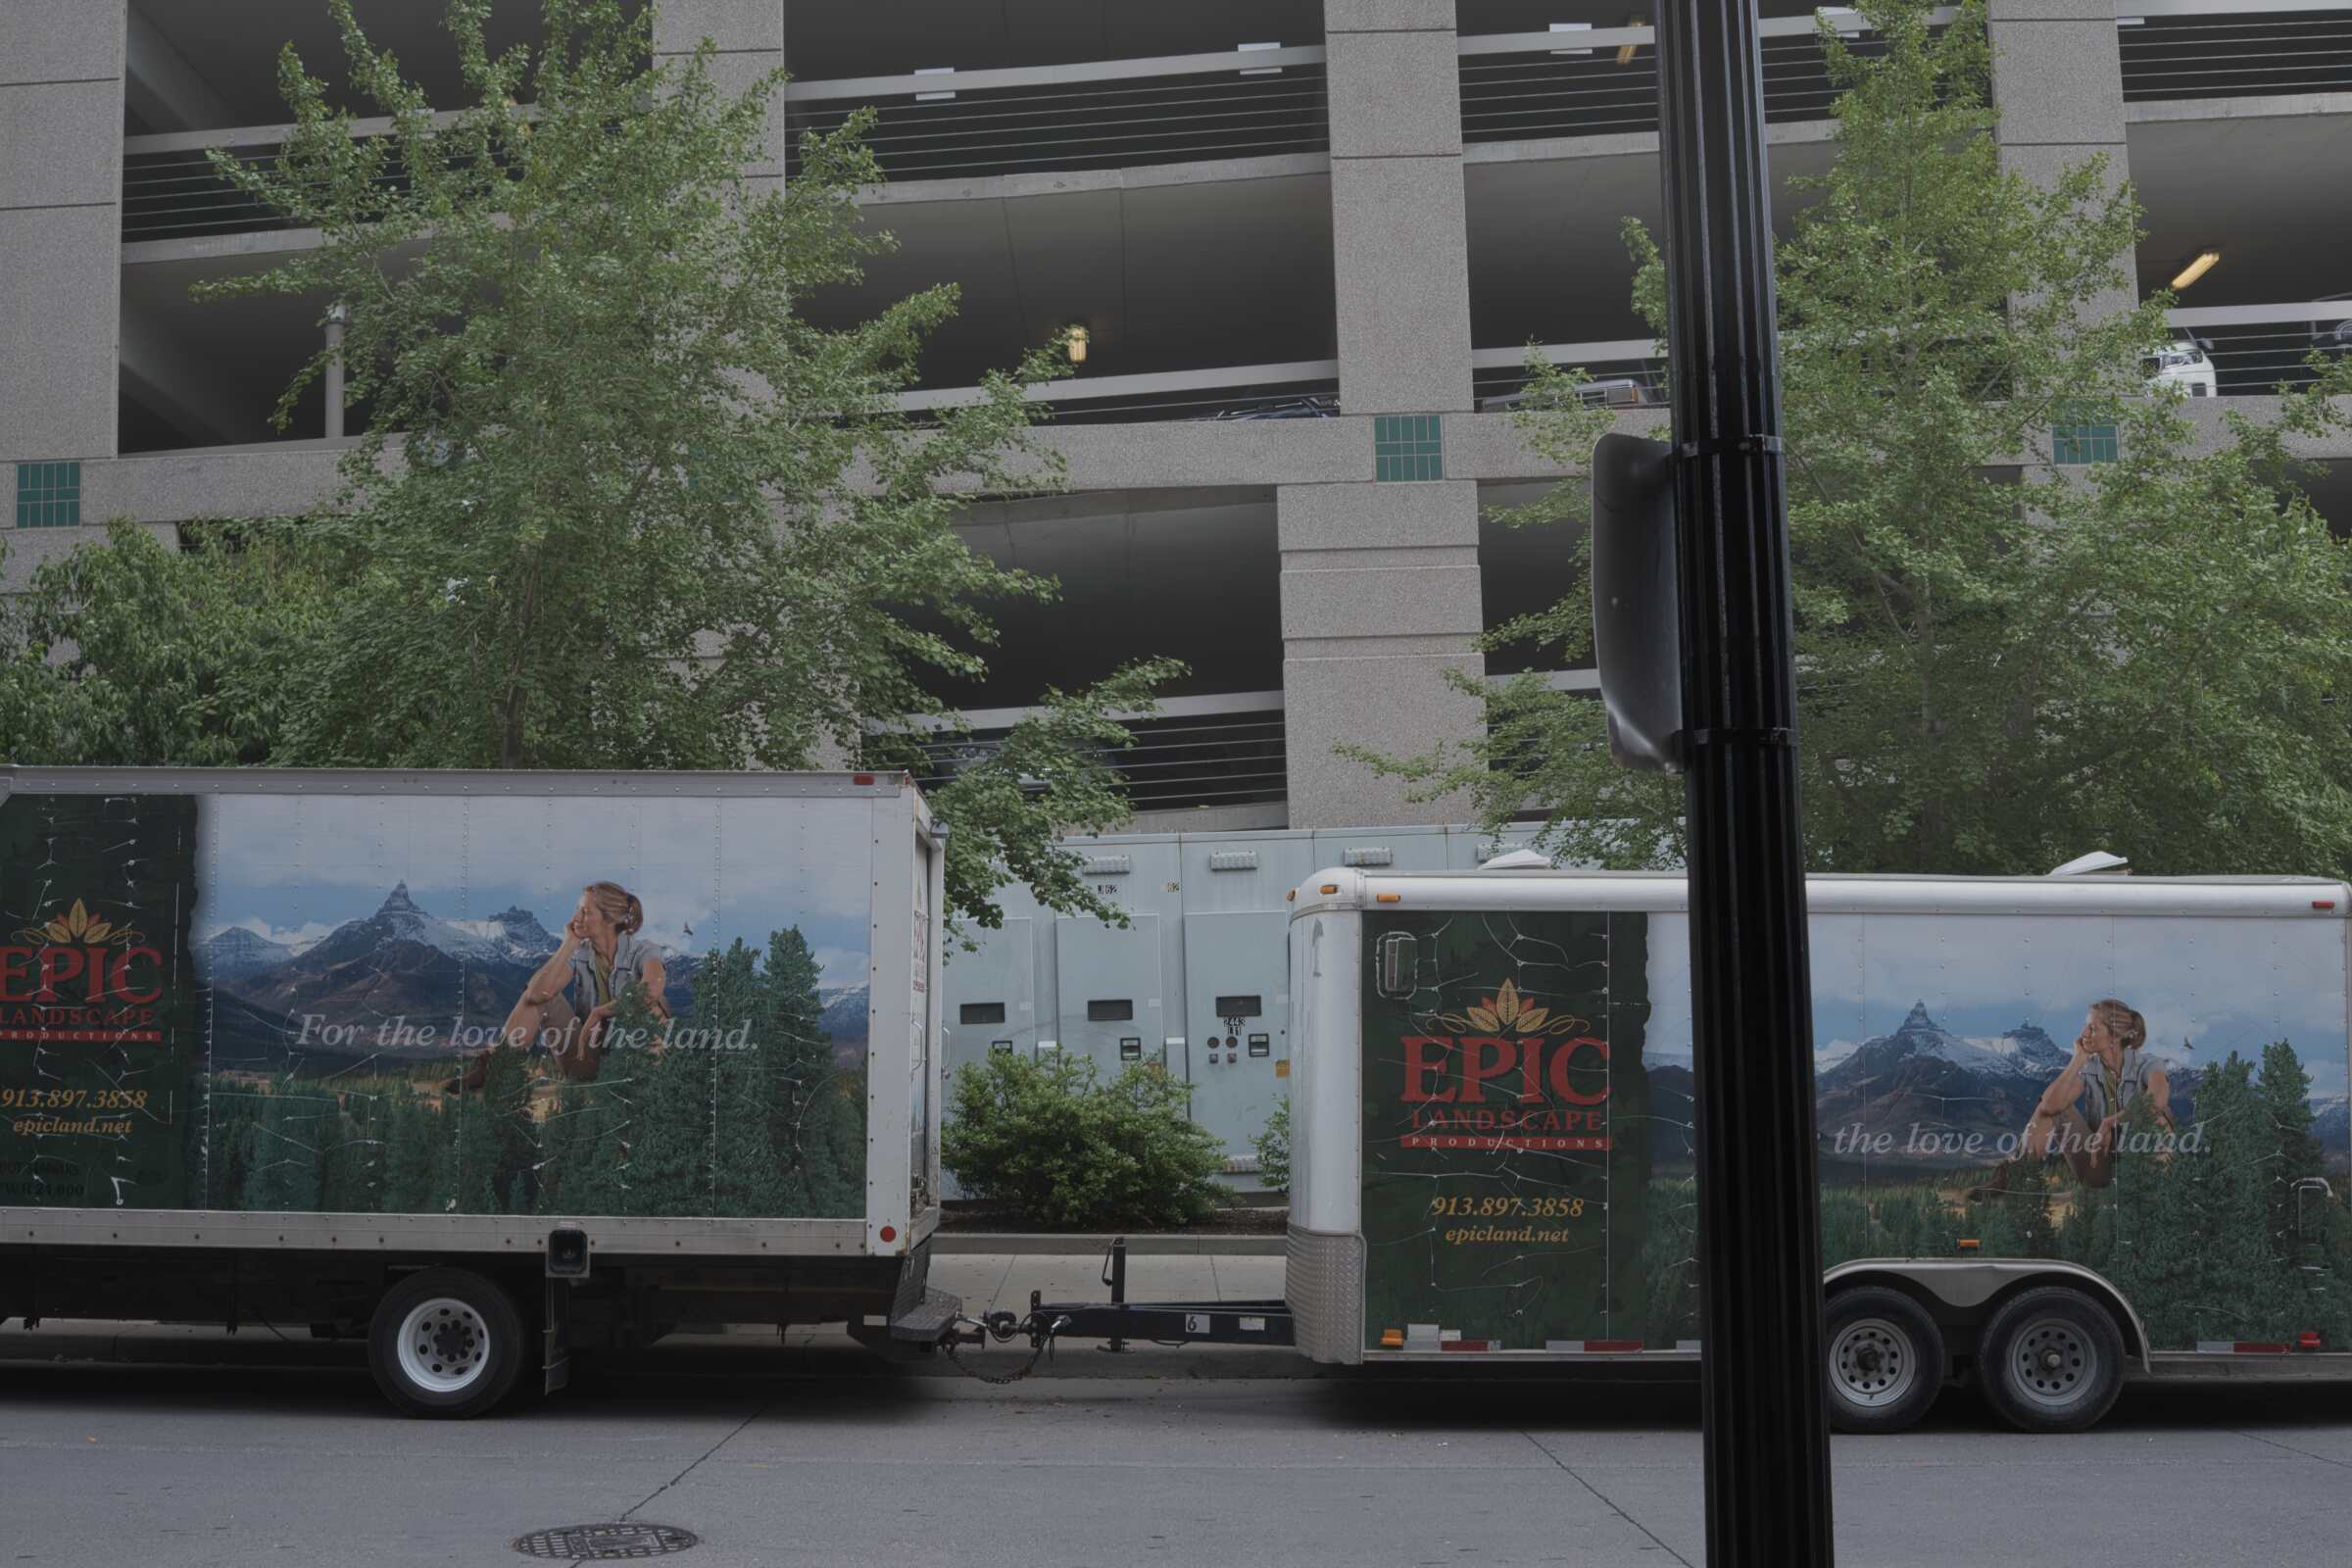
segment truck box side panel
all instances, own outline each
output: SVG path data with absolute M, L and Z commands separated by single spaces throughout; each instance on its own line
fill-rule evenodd
M 585 1221 L 600 1251 L 744 1255 L 905 1250 L 923 1155 L 912 1118 L 930 1115 L 935 1020 L 904 1000 L 936 958 L 935 896 L 916 913 L 928 821 L 901 781 L 819 776 L 11 771 L 0 808 L 0 1222 L 10 1240 L 193 1246 L 532 1248 L 557 1221 Z M 871 1165 L 868 1110 L 889 1101 L 887 1166 Z

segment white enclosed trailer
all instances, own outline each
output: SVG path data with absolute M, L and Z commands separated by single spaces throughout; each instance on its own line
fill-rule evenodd
M 464 1416 L 490 1407 L 527 1372 L 559 1386 L 570 1346 L 643 1343 L 683 1321 L 844 1322 L 878 1343 L 935 1341 L 956 1304 L 925 1289 L 929 1241 L 939 1222 L 941 833 L 904 775 L 99 770 L 0 768 L 0 1318 L 79 1317 L 308 1325 L 320 1335 L 368 1335 L 378 1383 L 407 1411 Z
M 1972 1381 L 2019 1427 L 2071 1431 L 2098 1420 L 2126 1376 L 2238 1374 L 2352 1378 L 2352 1217 L 2345 1206 L 2349 891 L 2335 880 L 2099 877 L 2000 878 L 1816 877 L 1809 886 L 1830 1391 L 1835 1416 L 1849 1429 L 1894 1430 L 1916 1419 L 1947 1382 Z M 1297 1345 L 1318 1361 L 1673 1361 L 1697 1355 L 1687 895 L 1682 877 L 1526 870 L 1419 874 L 1330 869 L 1299 888 L 1290 928 L 1294 1144 L 1287 1294 Z

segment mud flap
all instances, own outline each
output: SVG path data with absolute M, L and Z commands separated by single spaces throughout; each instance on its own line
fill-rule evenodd
M 570 1371 L 570 1342 L 568 1317 L 570 1281 L 549 1277 L 544 1282 L 543 1320 L 543 1394 L 552 1395 L 567 1387 Z

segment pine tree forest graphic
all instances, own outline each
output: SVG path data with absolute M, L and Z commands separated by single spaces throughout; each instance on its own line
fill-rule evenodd
M 474 1087 L 445 1059 L 372 1074 L 217 1073 L 190 1128 L 193 1206 L 254 1211 L 605 1216 L 854 1217 L 864 1212 L 865 1070 L 840 1064 L 820 1024 L 819 967 L 800 930 L 773 931 L 762 955 L 738 940 L 698 965 L 691 1036 L 696 1046 L 612 1051 L 593 1080 L 566 1083 L 517 1049 L 493 1050 Z M 615 1038 L 659 1039 L 662 1029 L 640 997 L 623 996 L 612 1017 Z
M 2011 1165 L 1989 1191 L 1964 1173 L 1934 1180 L 1825 1183 L 1820 1200 L 1824 1268 L 1863 1258 L 2047 1257 L 2082 1265 L 2116 1284 L 2139 1314 L 2153 1348 L 2185 1349 L 2204 1342 L 2285 1344 L 2316 1331 L 2327 1350 L 2352 1349 L 2352 1208 L 2328 1177 L 2322 1146 L 2314 1136 L 2308 1075 L 2290 1042 L 2264 1046 L 2258 1062 L 2233 1052 L 2199 1081 L 2195 1104 L 2205 1146 L 2195 1152 L 2119 1158 L 2113 1185 L 2100 1190 L 2074 1186 L 2058 1163 Z M 1682 1177 L 1652 1180 L 1642 1268 L 1646 1283 L 1648 1344 L 1660 1347 L 1698 1337 L 1694 1181 Z M 2144 1097 L 2127 1118 L 2144 1127 L 2155 1123 Z

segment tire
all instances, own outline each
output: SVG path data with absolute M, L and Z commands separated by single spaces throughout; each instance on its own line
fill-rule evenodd
M 2122 1335 L 2104 1307 L 2082 1293 L 2065 1287 L 2048 1286 L 2026 1290 L 2001 1304 L 1987 1321 L 1980 1345 L 1979 1365 L 1984 1397 L 2002 1419 L 2019 1430 L 2035 1433 L 2079 1432 L 2093 1426 L 2110 1409 L 2122 1388 L 2126 1355 Z
M 1942 1332 L 1919 1302 L 1886 1286 L 1860 1286 L 1834 1295 L 1823 1314 L 1823 1370 L 1830 1383 L 1830 1424 L 1843 1432 L 1901 1432 L 1925 1415 L 1942 1388 Z
M 402 1280 L 378 1302 L 369 1327 L 369 1364 L 380 1392 L 403 1415 L 464 1420 L 491 1411 L 514 1391 L 528 1357 L 523 1321 L 510 1295 L 493 1281 L 466 1269 L 430 1268 Z
M 1825 1370 L 1830 1420 L 1838 1430 L 1852 1433 L 1889 1433 L 1908 1429 L 1928 1413 L 1943 1384 L 1946 1362 L 1942 1334 L 1932 1317 L 1912 1297 L 1892 1288 L 1864 1286 L 1838 1292 L 1825 1309 Z

